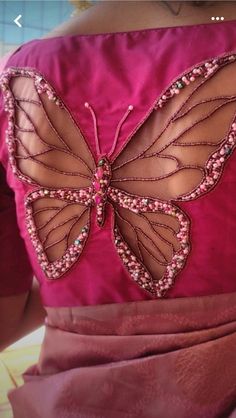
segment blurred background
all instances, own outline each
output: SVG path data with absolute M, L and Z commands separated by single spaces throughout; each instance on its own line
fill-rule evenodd
M 41 346 L 45 330 L 45 326 L 40 328 L 10 346 L 6 349 L 0 352 L 0 418 L 13 418 L 10 404 L 7 397 L 7 392 L 11 389 L 21 386 L 23 383 L 23 379 L 22 375 L 26 369 L 38 361 Z
M 30 40 L 39 38 L 57 26 L 70 18 L 71 14 L 74 10 L 74 6 L 67 0 L 45 0 L 41 1 L 33 0 L 20 0 L 16 1 L 6 0 L 0 0 L 0 57 L 13 50 L 21 44 Z M 13 21 L 20 15 L 22 16 L 19 20 L 22 26 L 20 27 Z

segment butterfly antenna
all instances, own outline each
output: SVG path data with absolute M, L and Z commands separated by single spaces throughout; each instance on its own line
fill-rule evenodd
M 127 110 L 126 111 L 124 115 L 120 121 L 117 127 L 113 143 L 112 147 L 108 155 L 110 157 L 114 151 L 117 143 L 117 141 L 121 127 L 124 122 L 129 114 L 133 109 L 134 108 L 133 105 L 129 105 Z
M 96 116 L 94 111 L 90 104 L 87 102 L 84 103 L 85 107 L 89 109 L 92 115 L 94 126 L 95 135 L 95 139 L 97 154 L 100 155 L 101 155 L 100 146 L 98 137 L 97 122 Z
M 109 153 L 108 152 L 108 157 L 110 157 L 114 151 L 116 146 L 120 130 L 122 125 L 131 111 L 134 109 L 133 105 L 129 105 L 124 115 L 120 121 L 117 127 L 112 147 Z M 84 103 L 85 107 L 89 109 L 92 115 L 94 126 L 95 136 L 95 140 L 97 153 L 100 157 L 101 153 L 100 146 L 99 142 L 97 125 L 97 121 L 95 113 L 93 109 L 89 103 L 87 102 Z

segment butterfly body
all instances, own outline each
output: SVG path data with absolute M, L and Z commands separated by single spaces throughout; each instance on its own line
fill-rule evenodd
M 99 158 L 97 166 L 94 174 L 92 183 L 93 187 L 92 196 L 93 203 L 96 207 L 96 221 L 98 226 L 102 227 L 104 223 L 105 219 L 105 209 L 107 198 L 107 193 L 111 178 L 111 167 L 108 159 L 105 155 Z

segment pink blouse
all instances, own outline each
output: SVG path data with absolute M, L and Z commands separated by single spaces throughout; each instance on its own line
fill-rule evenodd
M 236 135 L 236 20 L 225 22 L 88 35 L 67 35 L 46 39 L 35 39 L 20 46 L 4 64 L 0 81 L 0 236 L 1 250 L 0 273 L 0 295 L 4 296 L 21 293 L 30 289 L 33 275 L 39 280 L 42 300 L 45 306 L 69 306 L 92 305 L 154 299 L 220 294 L 236 291 L 236 155 L 235 151 Z

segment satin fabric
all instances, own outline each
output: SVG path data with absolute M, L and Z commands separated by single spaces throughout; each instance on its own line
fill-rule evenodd
M 83 307 L 61 308 L 47 308 L 47 316 L 46 332 L 38 364 L 30 367 L 24 373 L 24 385 L 9 392 L 8 397 L 12 405 L 15 418 L 160 418 L 236 418 L 236 363 L 235 358 L 236 336 L 236 292 L 228 294 L 187 298 L 165 299 L 158 301 L 144 301 Z
M 116 33 L 85 35 L 66 35 L 53 38 L 33 40 L 23 45 L 9 58 L 5 68 L 12 66 L 21 67 L 29 67 L 41 72 L 46 79 L 51 84 L 70 110 L 94 155 L 96 156 L 94 129 L 90 112 L 83 106 L 86 101 L 92 104 L 96 112 L 102 152 L 106 152 L 110 149 L 118 122 L 130 103 L 135 108 L 121 128 L 117 144 L 117 153 L 129 136 L 147 116 L 162 91 L 168 87 L 173 79 L 193 65 L 224 53 L 236 51 L 236 28 L 235 21 L 206 24 L 152 29 Z M 111 211 L 108 206 L 104 228 L 100 230 L 95 224 L 93 215 L 91 222 L 92 227 L 88 242 L 78 262 L 64 276 L 56 280 L 47 280 L 39 264 L 26 228 L 25 217 L 24 197 L 33 187 L 17 179 L 10 169 L 4 134 L 7 124 L 6 115 L 0 105 L 0 160 L 6 171 L 8 186 L 15 191 L 16 213 L 20 236 L 24 241 L 31 271 L 39 281 L 43 305 L 50 307 L 81 306 L 149 300 L 153 297 L 137 286 L 128 273 L 115 250 L 111 237 Z M 192 249 L 186 265 L 176 278 L 175 285 L 166 293 L 165 298 L 188 297 L 236 292 L 236 248 L 235 244 L 236 228 L 236 155 L 235 151 L 225 165 L 223 176 L 213 191 L 191 202 L 184 202 L 178 205 L 186 211 L 191 220 L 191 241 Z M 12 283 L 12 292 L 18 292 L 25 280 L 23 274 L 20 280 L 14 280 L 14 268 L 5 279 Z M 5 222 L 12 222 L 10 213 Z M 11 248 L 9 244 L 9 259 Z M 4 295 L 4 285 L 1 290 Z M 205 41 L 213 38 L 212 42 Z

